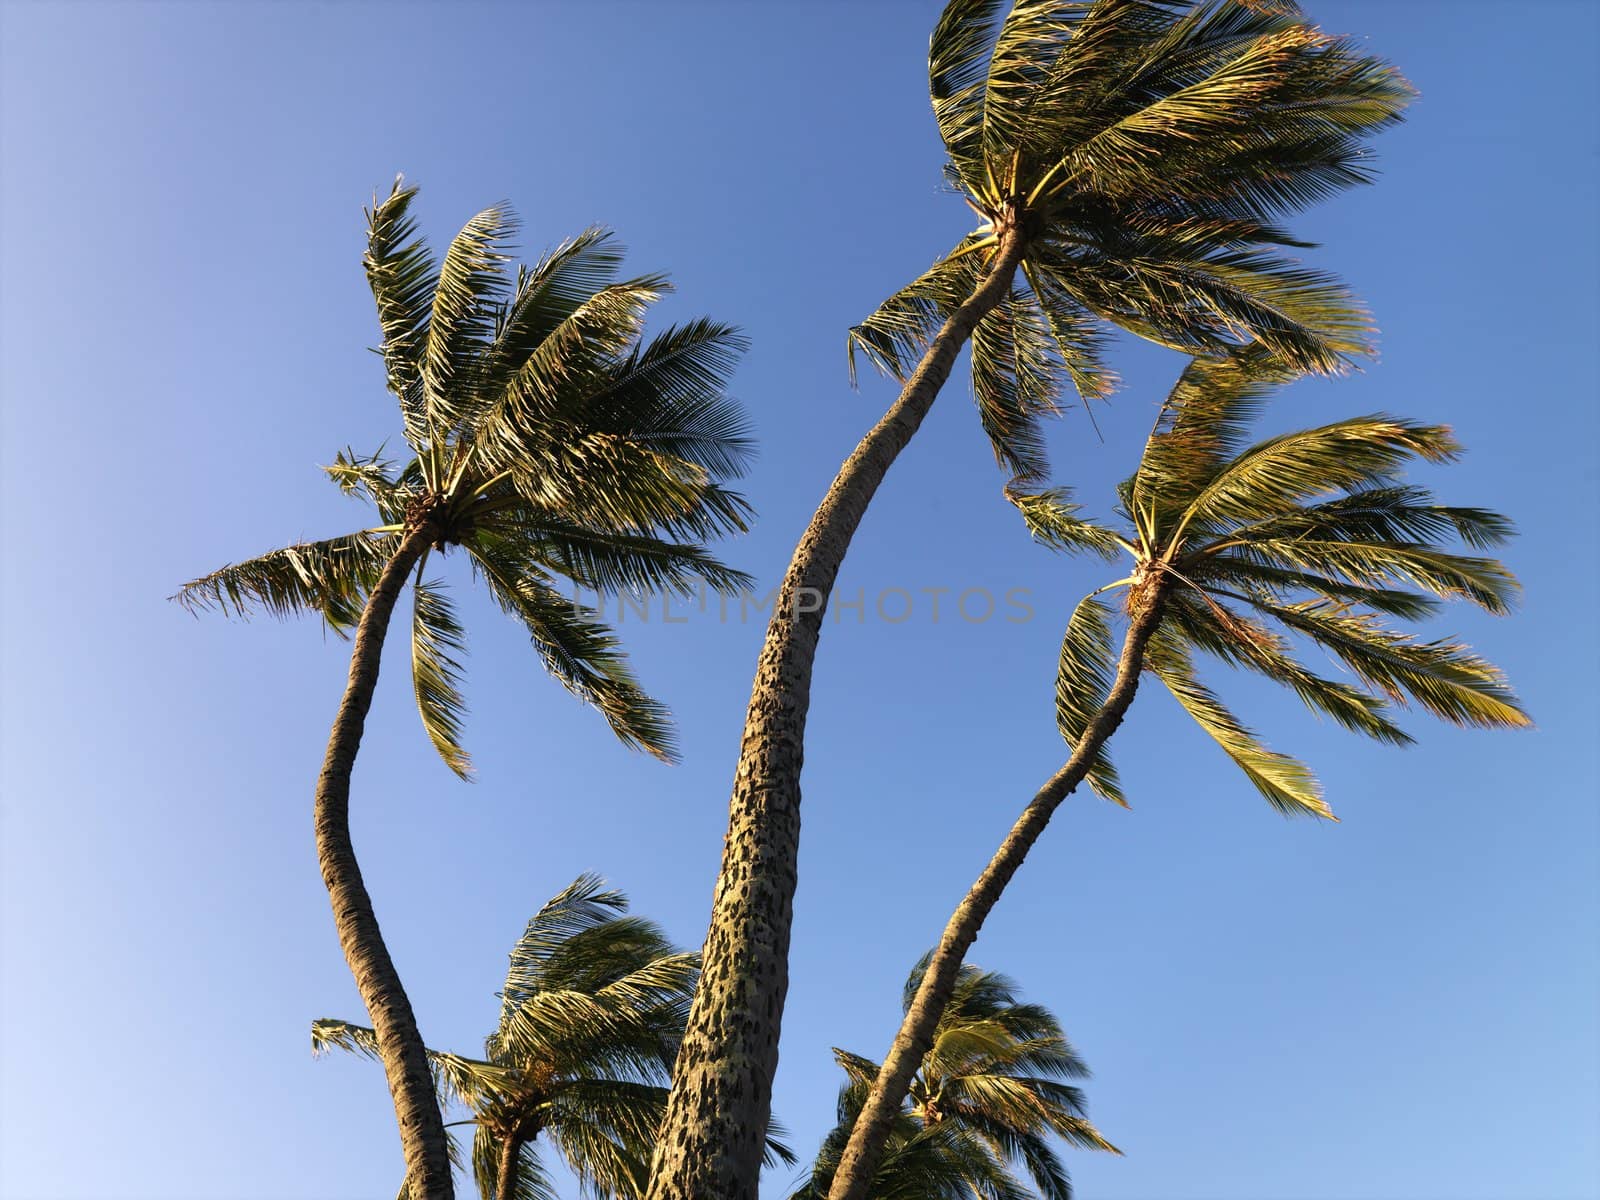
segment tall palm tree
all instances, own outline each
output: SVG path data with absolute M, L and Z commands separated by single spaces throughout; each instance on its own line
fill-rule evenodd
M 910 1090 L 895 1114 L 881 1163 L 867 1194 L 874 1200 L 1024 1200 L 1034 1194 L 1048 1200 L 1071 1200 L 1071 1181 L 1051 1142 L 1057 1138 L 1079 1148 L 1119 1153 L 1088 1120 L 1082 1091 L 1070 1081 L 1088 1078 L 1089 1071 L 1065 1037 L 1057 1018 L 1042 1006 L 1018 1002 L 1016 985 L 1006 976 L 963 965 L 931 1042 L 919 1061 Z M 812 1170 L 790 1200 L 824 1200 L 835 1176 L 851 1130 L 880 1067 L 876 1063 L 836 1048 L 834 1054 L 849 1078 L 840 1095 L 838 1124 L 825 1141 Z M 909 1010 L 930 958 L 926 954 L 911 972 L 904 989 L 904 1007 Z M 1032 1184 L 1032 1192 L 1018 1178 L 1019 1168 Z
M 1251 421 L 1285 371 L 1257 350 L 1190 363 L 1163 407 L 1136 471 L 1120 488 L 1121 530 L 1084 519 L 1064 488 L 1011 495 L 1036 539 L 1055 550 L 1132 559 L 1129 574 L 1090 593 L 1073 611 L 1063 640 L 1056 691 L 1057 721 L 1072 756 L 1037 793 L 949 920 L 846 1149 L 829 1200 L 865 1197 L 885 1138 L 960 977 L 961 958 L 1057 807 L 1082 781 L 1118 804 L 1124 799 L 1105 747 L 1127 713 L 1143 670 L 1153 673 L 1274 807 L 1284 813 L 1334 819 L 1310 770 L 1293 758 L 1267 749 L 1198 677 L 1197 652 L 1291 688 L 1307 706 L 1354 731 L 1397 746 L 1413 739 L 1393 721 L 1393 706 L 1412 703 L 1452 724 L 1492 728 L 1530 723 L 1497 668 L 1458 642 L 1407 635 L 1386 623 L 1426 620 L 1444 600 L 1464 599 L 1494 614 L 1506 613 L 1517 586 L 1499 562 L 1442 548 L 1452 538 L 1478 549 L 1493 547 L 1512 533 L 1508 520 L 1485 509 L 1439 505 L 1427 489 L 1400 481 L 1408 461 L 1451 462 L 1461 450 L 1447 428 L 1386 416 L 1363 416 L 1245 444 Z M 1322 648 L 1345 665 L 1349 680 L 1321 676 L 1295 657 L 1296 640 Z M 1113 609 L 1100 597 L 1121 590 L 1126 627 L 1119 652 L 1113 641 Z
M 1412 91 L 1398 74 L 1350 41 L 1322 34 L 1286 3 L 1242 0 L 1195 4 L 1165 0 L 950 0 L 933 34 L 929 60 L 933 108 L 948 156 L 947 176 L 977 216 L 978 228 L 852 332 L 851 345 L 904 383 L 898 398 L 842 466 L 803 535 L 781 585 L 758 663 L 732 793 L 729 826 L 706 949 L 706 981 L 692 1010 L 651 1200 L 753 1200 L 781 1022 L 798 848 L 801 766 L 811 677 L 827 601 L 854 532 L 889 468 L 917 430 L 969 339 L 979 414 L 999 461 L 1028 486 L 1047 474 L 1037 420 L 1057 408 L 1063 372 L 1087 402 L 1113 385 L 1102 356 L 1104 334 L 1114 325 L 1188 352 L 1215 353 L 1236 343 L 1257 341 L 1298 369 L 1330 373 L 1367 347 L 1368 321 L 1341 285 L 1280 253 L 1298 244 L 1274 221 L 1370 176 L 1364 163 L 1368 136 L 1397 120 Z
M 451 769 L 465 777 L 470 763 L 460 743 L 462 701 L 458 688 L 464 633 L 441 585 L 425 576 L 429 558 L 459 548 L 499 605 L 523 624 L 547 669 L 581 700 L 596 706 L 622 741 L 668 759 L 673 748 L 667 712 L 635 683 L 614 634 L 591 612 L 561 596 L 563 578 L 598 592 L 740 588 L 747 578 L 712 558 L 700 540 L 745 526 L 746 505 L 720 482 L 740 472 L 751 450 L 739 409 L 722 390 L 743 340 L 729 327 L 700 319 L 641 341 L 645 311 L 667 285 L 660 275 L 615 282 L 622 253 L 606 231 L 590 229 L 509 278 L 503 249 L 515 223 L 505 206 L 490 208 L 469 221 L 436 266 L 409 210 L 416 190 L 397 183 L 368 213 L 366 273 L 377 304 L 388 387 L 397 399 L 410 460 L 401 465 L 345 451 L 326 471 L 343 490 L 373 504 L 379 523 L 349 535 L 292 546 L 228 566 L 185 585 L 175 598 L 193 610 L 216 608 L 227 614 L 316 612 L 340 634 L 355 630 L 350 672 L 316 788 L 314 829 L 342 949 L 372 1019 L 395 1105 L 408 1168 L 428 1200 L 451 1195 L 446 1142 L 414 1016 L 380 932 L 354 853 L 348 819 L 350 777 L 378 676 L 381 648 L 395 604 L 408 581 L 413 583 L 411 655 L 416 699 L 427 735 Z
M 427 1050 L 439 1094 L 466 1107 L 474 1130 L 469 1163 L 482 1200 L 548 1200 L 554 1192 L 538 1150 L 541 1137 L 565 1162 L 591 1195 L 632 1198 L 641 1195 L 673 1061 L 698 973 L 698 955 L 677 950 L 654 922 L 627 915 L 627 898 L 586 873 L 540 908 L 511 952 L 498 1021 L 480 1059 Z M 326 1018 L 312 1023 L 313 1052 L 336 1048 L 378 1058 L 378 1040 L 373 1029 Z M 788 1149 L 775 1141 L 768 1148 L 775 1161 L 793 1161 Z

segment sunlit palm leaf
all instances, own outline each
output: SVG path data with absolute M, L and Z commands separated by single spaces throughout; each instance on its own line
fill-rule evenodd
M 1322 798 L 1319 784 L 1304 765 L 1286 755 L 1268 750 L 1197 678 L 1188 655 L 1177 638 L 1159 631 L 1151 641 L 1146 663 L 1202 729 L 1213 738 L 1275 809 L 1287 815 L 1310 815 L 1336 820 Z
M 462 671 L 460 656 L 465 650 L 465 633 L 439 583 L 419 581 L 413 585 L 412 661 L 414 691 L 420 715 L 431 743 L 452 771 L 465 780 L 471 776 L 471 758 L 462 747 L 460 737 L 465 705 L 459 690 Z
M 331 629 L 342 634 L 356 627 L 369 593 L 398 542 L 388 531 L 370 530 L 322 541 L 296 544 L 237 564 L 230 564 L 184 585 L 173 598 L 194 613 L 210 609 L 242 618 L 258 611 L 280 618 L 311 612 L 319 613 Z

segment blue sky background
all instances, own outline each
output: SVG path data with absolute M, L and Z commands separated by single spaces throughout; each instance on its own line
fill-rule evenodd
M 736 381 L 764 447 L 748 487 L 762 521 L 726 555 L 771 586 L 836 465 L 893 394 L 881 380 L 846 386 L 843 331 L 966 229 L 967 209 L 943 191 L 923 72 L 936 2 L 594 5 L 6 4 L 0 17 L 0 388 L 3 393 L 3 1090 L 0 1193 L 9 1198 L 349 1198 L 393 1195 L 400 1158 L 380 1069 L 364 1061 L 308 1057 L 310 1019 L 363 1016 L 337 947 L 311 844 L 310 791 L 348 652 L 313 623 L 194 621 L 164 599 L 183 581 L 228 559 L 358 526 L 364 514 L 323 481 L 316 464 L 397 435 L 360 260 L 363 203 L 401 169 L 421 184 L 424 227 L 440 245 L 479 207 L 509 197 L 524 216 L 526 256 L 594 221 L 617 227 L 638 270 L 670 269 L 681 290 L 659 312 L 737 320 L 755 341 Z M 1507 667 L 1540 724 L 1529 734 L 1462 733 L 1415 720 L 1421 745 L 1401 753 L 1320 726 L 1283 694 L 1229 679 L 1228 694 L 1273 743 L 1316 764 L 1344 824 L 1285 823 L 1163 695 L 1147 689 L 1116 744 L 1134 811 L 1079 796 L 1065 807 L 972 953 L 1058 1012 L 1091 1065 L 1092 1116 L 1128 1157 L 1072 1156 L 1080 1196 L 1102 1200 L 1574 1200 L 1597 1195 L 1596 578 L 1596 9 L 1585 3 L 1315 0 L 1313 15 L 1400 63 L 1423 91 L 1407 125 L 1381 139 L 1383 180 L 1296 223 L 1372 304 L 1384 329 L 1382 362 L 1350 380 L 1296 384 L 1268 416 L 1273 429 L 1382 409 L 1456 425 L 1471 456 L 1428 477 L 1451 501 L 1500 507 L 1525 530 L 1507 556 L 1527 587 L 1514 619 L 1453 612 L 1446 623 Z M 880 495 L 843 570 L 842 590 L 914 592 L 912 620 L 830 624 L 811 710 L 801 882 L 776 1110 L 807 1154 L 833 1119 L 831 1045 L 879 1057 L 897 1022 L 900 984 L 1022 802 L 1063 757 L 1049 698 L 1066 608 L 1110 574 L 1033 548 L 1000 492 L 963 383 L 952 386 Z M 532 909 L 583 869 L 600 870 L 686 945 L 702 938 L 760 622 L 625 623 L 640 674 L 679 713 L 686 763 L 673 770 L 628 753 L 553 683 L 508 622 L 462 587 L 472 641 L 469 735 L 481 782 L 457 784 L 421 737 L 399 653 L 390 659 L 354 783 L 356 840 L 383 925 L 431 1044 L 474 1053 L 492 1021 L 506 953 Z M 1052 431 L 1060 478 L 1104 514 L 1181 359 L 1131 344 L 1117 354 L 1128 384 L 1092 428 L 1074 411 Z M 925 587 L 1030 589 L 1031 622 L 932 620 Z

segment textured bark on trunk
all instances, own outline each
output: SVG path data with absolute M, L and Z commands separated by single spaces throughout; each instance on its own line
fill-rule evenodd
M 354 853 L 349 824 L 349 783 L 379 673 L 381 651 L 394 606 L 408 573 L 435 535 L 426 527 L 408 532 L 371 593 L 355 637 L 347 686 L 333 726 L 316 791 L 315 827 L 320 869 L 332 903 L 339 941 L 377 1036 L 380 1056 L 395 1107 L 412 1200 L 452 1200 L 452 1183 L 446 1136 L 423 1043 L 408 999 L 384 942 Z
M 518 1165 L 524 1138 L 513 1135 L 507 1137 L 502 1146 L 498 1164 L 495 1195 L 494 1200 L 512 1200 L 515 1194 Z
M 757 666 L 731 799 L 729 821 L 700 980 L 674 1070 L 673 1084 L 656 1148 L 646 1200 L 756 1200 L 787 981 L 787 960 L 799 838 L 800 776 L 812 668 L 827 602 L 853 534 L 890 466 L 918 429 L 976 324 L 1007 295 L 1024 247 L 1021 231 L 1007 223 L 990 267 L 973 294 L 946 320 L 895 402 L 843 464 L 802 537 L 780 587 Z
M 1130 624 L 1107 699 L 1096 713 L 1066 764 L 1035 794 L 949 920 L 901 1026 L 857 1118 L 829 1190 L 828 1200 L 864 1200 L 879 1166 L 890 1129 L 951 998 L 963 959 L 999 898 L 1058 807 L 1081 782 L 1097 754 L 1121 724 L 1136 692 L 1147 645 L 1159 622 L 1163 598 L 1159 585 L 1150 593 Z

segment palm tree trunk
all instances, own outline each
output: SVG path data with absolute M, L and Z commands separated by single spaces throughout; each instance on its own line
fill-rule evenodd
M 1163 594 L 1159 586 L 1152 591 L 1131 622 L 1108 696 L 1094 716 L 1066 764 L 1036 793 L 949 920 L 901 1026 L 855 1122 L 830 1186 L 827 1200 L 864 1200 L 880 1163 L 886 1138 L 950 1000 L 964 956 L 1006 887 L 1045 828 L 1056 809 L 1082 780 L 1099 752 L 1121 724 L 1137 689 L 1147 643 L 1160 622 Z
M 407 997 L 384 942 L 354 853 L 349 824 L 349 783 L 378 677 L 382 647 L 394 606 L 408 574 L 435 535 L 426 524 L 407 533 L 370 596 L 356 633 L 346 690 L 331 733 L 316 791 L 315 826 L 320 869 L 331 900 L 340 944 L 371 1019 L 396 1112 L 412 1200 L 451 1200 L 453 1194 L 447 1142 L 424 1045 Z
M 516 1135 L 509 1135 L 501 1145 L 498 1164 L 494 1200 L 512 1200 L 515 1195 L 521 1147 L 524 1143 L 524 1139 Z
M 851 539 L 886 472 L 917 431 L 977 323 L 1007 296 L 1025 245 L 1021 230 L 1007 222 L 988 271 L 974 292 L 944 323 L 895 403 L 843 464 L 801 539 L 780 587 L 757 667 L 731 799 L 729 824 L 701 973 L 655 1153 L 647 1200 L 756 1200 L 787 981 L 787 960 L 799 838 L 800 778 L 811 675 L 826 605 Z

